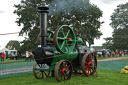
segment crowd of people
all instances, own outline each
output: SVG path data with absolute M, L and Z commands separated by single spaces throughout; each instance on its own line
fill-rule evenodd
M 28 62 L 32 60 L 34 61 L 34 56 L 32 52 L 26 51 L 25 57 L 25 61 Z M 5 59 L 5 58 L 8 59 L 8 54 L 5 53 L 7 52 L 0 52 L 0 59 L 2 63 Z M 19 60 L 21 56 L 21 55 L 17 50 L 14 54 L 13 60 L 14 59 Z
M 101 57 L 121 57 L 125 55 L 128 55 L 128 51 L 123 51 L 119 50 L 121 51 L 117 51 L 105 50 L 99 51 L 95 50 L 94 53 L 96 56 Z

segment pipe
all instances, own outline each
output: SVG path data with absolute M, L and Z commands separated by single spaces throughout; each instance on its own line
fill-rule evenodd
M 41 26 L 40 33 L 41 33 L 40 38 L 40 42 L 41 46 L 42 46 L 46 47 L 47 45 L 47 19 L 48 9 L 50 8 L 46 7 L 38 7 L 38 11 L 40 14 L 40 28 Z

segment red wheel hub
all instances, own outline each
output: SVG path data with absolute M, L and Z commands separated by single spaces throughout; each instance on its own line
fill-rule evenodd
M 64 40 L 71 40 L 71 38 L 67 38 Z
M 91 62 L 90 60 L 87 64 L 88 68 L 89 66 L 90 68 Z
M 62 74 L 65 74 L 66 68 L 64 68 L 61 70 Z

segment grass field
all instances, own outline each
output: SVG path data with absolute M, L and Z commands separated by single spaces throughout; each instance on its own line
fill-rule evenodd
M 51 77 L 51 76 L 45 79 L 37 79 L 32 75 L 34 74 L 29 74 L 16 76 L 5 78 L 0 79 L 0 85 L 127 85 L 128 83 L 128 74 L 120 74 L 120 72 L 119 71 L 103 70 L 98 70 L 98 77 L 96 77 L 92 76 L 88 77 L 81 75 L 73 75 L 71 79 L 69 81 L 65 81 L 61 82 L 56 81 L 55 77 Z

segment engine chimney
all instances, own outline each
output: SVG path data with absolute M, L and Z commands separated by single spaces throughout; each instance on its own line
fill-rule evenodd
M 41 33 L 40 38 L 40 42 L 41 46 L 45 46 L 43 47 L 47 46 L 47 14 L 49 13 L 48 10 L 50 8 L 46 7 L 38 7 L 38 11 L 40 14 L 40 27 L 41 27 L 40 31 Z

